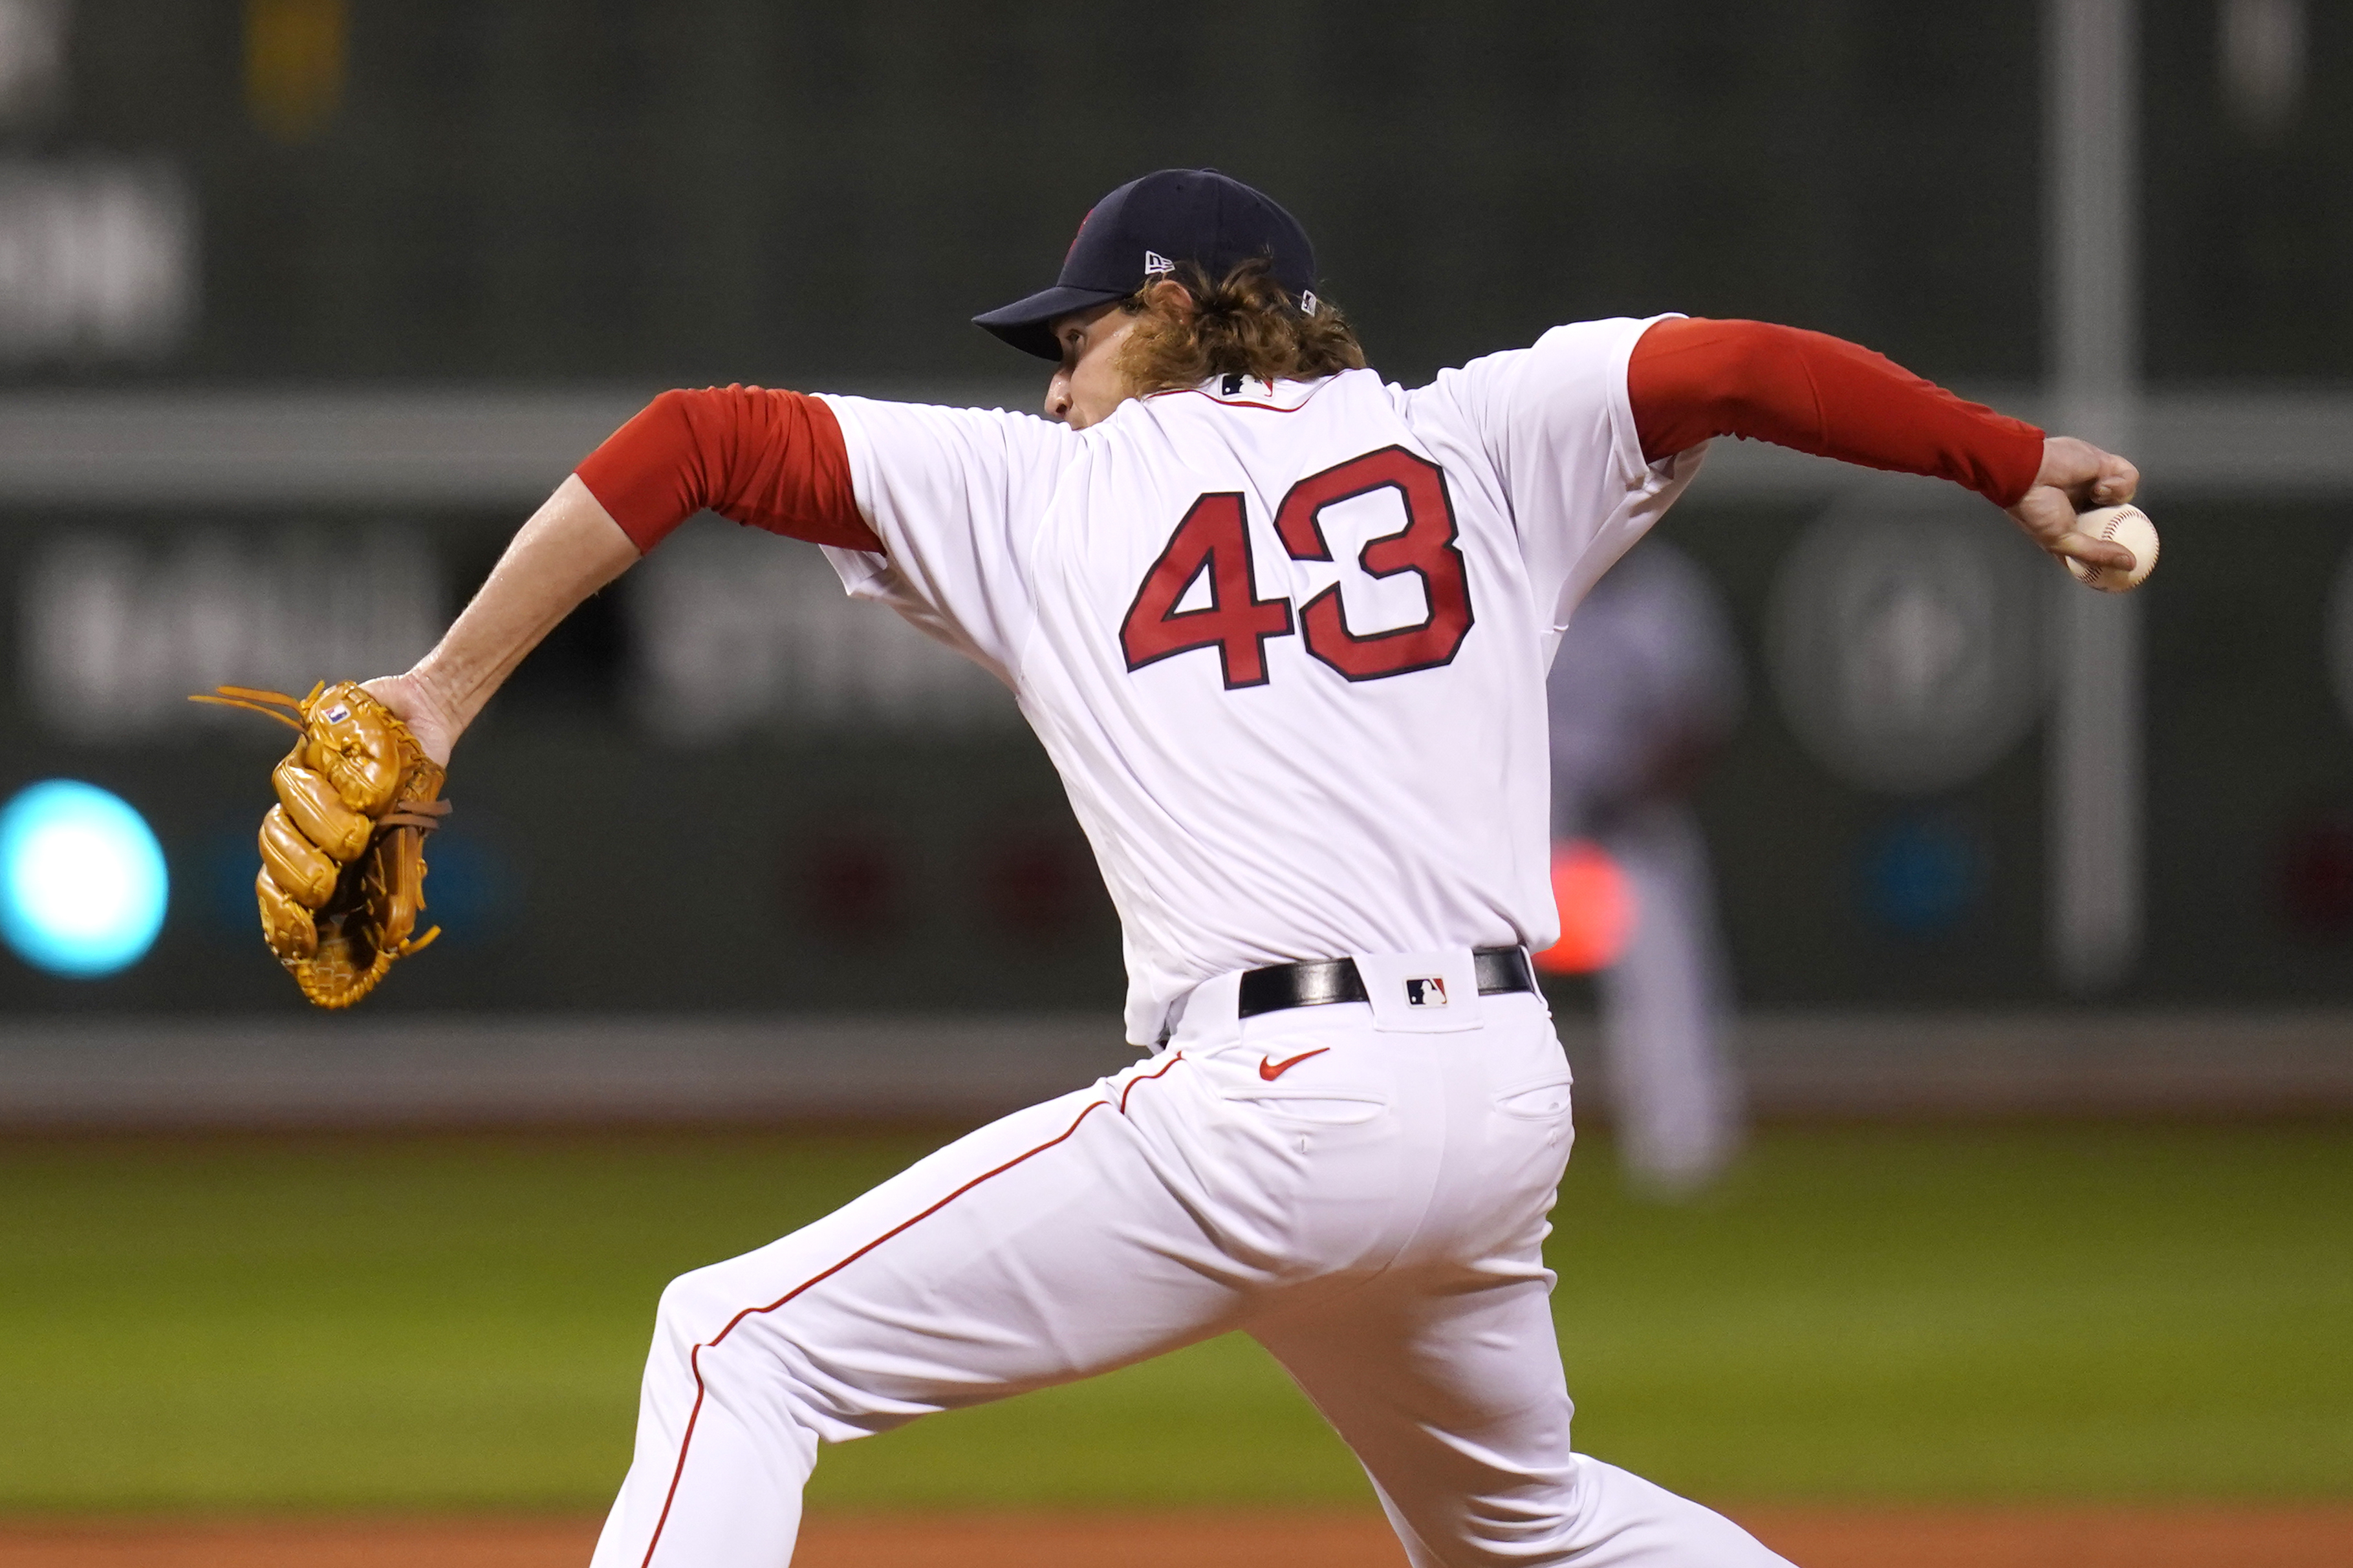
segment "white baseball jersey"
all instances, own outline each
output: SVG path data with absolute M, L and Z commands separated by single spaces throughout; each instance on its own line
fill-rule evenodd
M 834 397 L 860 507 L 888 554 L 828 549 L 850 594 L 882 601 L 1005 679 L 1056 763 L 1124 921 L 1132 1041 L 1162 1039 L 1174 1005 L 1211 975 L 1295 960 L 1523 943 L 1547 947 L 1556 933 L 1550 886 L 1545 677 L 1560 630 L 1583 593 L 1667 509 L 1697 468 L 1700 448 L 1656 465 L 1644 461 L 1626 393 L 1627 360 L 1649 321 L 1610 320 L 1555 328 L 1528 349 L 1490 355 L 1409 391 L 1366 372 L 1270 385 L 1236 377 L 1132 401 L 1083 432 L 1033 416 Z

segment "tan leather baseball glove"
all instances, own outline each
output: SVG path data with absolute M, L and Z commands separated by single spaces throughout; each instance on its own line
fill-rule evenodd
M 295 729 L 301 738 L 271 776 L 280 801 L 262 820 L 257 891 L 264 940 L 311 1003 L 325 1008 L 346 1008 L 371 993 L 396 960 L 417 952 L 440 933 L 438 926 L 412 939 L 418 913 L 424 909 L 422 840 L 450 807 L 438 798 L 445 770 L 427 757 L 405 723 L 357 683 L 316 686 L 306 699 L 228 685 L 190 700 L 258 710 Z

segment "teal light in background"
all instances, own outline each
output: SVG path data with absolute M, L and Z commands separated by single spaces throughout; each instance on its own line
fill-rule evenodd
M 160 929 L 167 903 L 168 876 L 161 847 L 143 817 L 123 799 L 93 784 L 53 779 L 26 787 L 0 813 L 0 935 L 26 963 L 61 975 L 92 979 L 130 966 L 145 954 Z

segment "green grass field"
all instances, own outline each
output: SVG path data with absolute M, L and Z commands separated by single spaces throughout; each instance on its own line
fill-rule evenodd
M 1920 1500 L 2353 1497 L 2353 1125 L 2309 1123 L 2232 1127 L 1852 1128 L 1769 1131 L 1727 1191 L 1696 1207 L 1649 1207 L 1620 1191 L 1604 1143 L 1583 1145 L 1556 1214 L 1557 1321 L 1579 1407 L 1578 1447 L 1707 1498 Z M 925 1151 L 931 1138 L 723 1133 L 595 1137 L 26 1142 L 0 1147 L 0 1510 L 600 1509 L 625 1465 L 644 1339 L 659 1284 L 678 1270 L 751 1247 L 821 1212 Z M 1340 1502 L 1366 1495 L 1351 1461 L 1256 1347 L 1229 1339 L 1106 1378 L 929 1422 L 828 1453 L 812 1491 L 818 1507 Z

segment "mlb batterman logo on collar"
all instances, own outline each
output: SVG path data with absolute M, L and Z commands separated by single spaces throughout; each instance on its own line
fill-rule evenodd
M 1013 347 L 1048 360 L 1060 359 L 1050 325 L 1058 317 L 1126 297 L 1154 277 L 1169 274 L 1184 262 L 1197 263 L 1214 279 L 1252 257 L 1268 257 L 1275 282 L 1311 310 L 1315 255 L 1299 222 L 1271 198 L 1213 169 L 1159 171 L 1122 185 L 1100 200 L 1083 220 L 1054 286 L 972 320 Z

